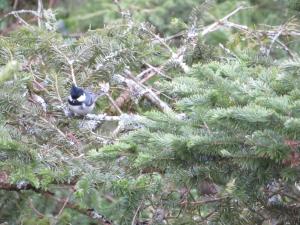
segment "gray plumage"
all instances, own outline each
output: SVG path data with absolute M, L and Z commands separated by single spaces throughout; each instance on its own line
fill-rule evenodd
M 97 100 L 100 95 L 97 95 L 91 92 L 85 90 L 79 87 L 73 85 L 70 92 L 70 96 L 68 97 L 68 101 L 69 109 L 74 115 L 79 116 L 83 116 L 89 113 L 94 109 L 96 100 Z

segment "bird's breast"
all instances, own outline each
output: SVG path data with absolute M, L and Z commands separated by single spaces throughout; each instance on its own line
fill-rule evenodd
M 95 106 L 95 104 L 93 104 L 89 106 L 88 106 L 83 103 L 84 104 L 76 105 L 69 104 L 69 109 L 77 115 L 85 115 L 91 112 Z

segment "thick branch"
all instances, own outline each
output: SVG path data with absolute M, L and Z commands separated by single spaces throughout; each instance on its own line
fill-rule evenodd
M 91 114 L 87 114 L 85 117 L 86 119 L 93 120 L 101 122 L 108 121 L 118 121 L 120 120 L 120 116 L 109 116 L 105 114 L 97 114 L 99 115 Z

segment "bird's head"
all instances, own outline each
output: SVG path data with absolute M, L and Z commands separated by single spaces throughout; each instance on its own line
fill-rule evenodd
M 76 100 L 75 99 L 79 101 L 84 101 L 85 97 L 85 94 L 83 89 L 74 85 L 73 84 L 70 92 L 70 94 L 72 98 L 72 99 Z

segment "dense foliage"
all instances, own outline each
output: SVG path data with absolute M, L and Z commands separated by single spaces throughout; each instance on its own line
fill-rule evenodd
M 299 48 L 298 1 L 207 1 L 202 4 L 192 0 L 186 1 L 169 0 L 165 1 L 104 1 L 94 0 L 76 7 L 68 1 L 49 1 L 49 6 L 57 6 L 57 15 L 46 9 L 46 0 L 42 9 L 40 0 L 38 10 L 34 1 L 21 1 L 16 5 L 6 1 L 1 2 L 0 7 L 9 11 L 21 7 L 32 10 L 23 12 L 14 11 L 1 21 L 1 27 L 14 29 L 0 38 L 0 223 L 17 224 L 233 224 L 300 224 L 300 162 L 299 141 L 300 129 Z M 66 100 L 73 82 L 94 92 L 107 87 L 106 95 L 99 100 L 92 116 L 68 118 Z M 22 25 L 12 26 L 18 20 Z

